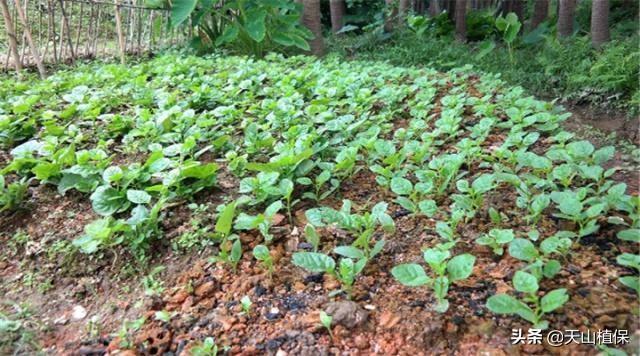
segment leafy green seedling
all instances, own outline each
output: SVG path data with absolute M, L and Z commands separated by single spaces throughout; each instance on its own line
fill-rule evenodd
M 313 250 L 314 252 L 318 252 L 318 250 L 320 242 L 320 236 L 312 224 L 307 224 L 304 230 L 306 241 L 313 246 Z
M 537 294 L 539 287 L 537 278 L 533 275 L 529 273 L 521 271 L 517 271 L 513 279 L 513 284 L 516 291 L 526 294 L 521 300 L 506 294 L 494 295 L 487 300 L 487 306 L 493 313 L 511 315 L 515 314 L 532 323 L 534 328 L 543 329 L 549 328 L 549 322 L 543 319 L 544 315 L 550 313 L 564 305 L 569 299 L 566 289 L 562 288 L 553 290 L 547 293 L 541 298 Z
M 468 180 L 458 180 L 456 184 L 458 191 L 465 194 L 454 194 L 452 197 L 456 207 L 467 212 L 467 217 L 473 217 L 476 211 L 482 207 L 484 194 L 494 188 L 495 177 L 491 174 L 483 174 L 474 180 L 470 186 Z
M 424 182 L 419 182 L 414 185 L 412 182 L 407 179 L 402 177 L 393 177 L 390 183 L 390 187 L 393 192 L 398 195 L 396 202 L 401 206 L 414 214 L 420 213 L 430 217 L 434 215 L 437 211 L 437 206 L 434 200 L 423 198 L 430 193 L 433 188 L 432 181 Z
M 499 211 L 493 207 L 490 207 L 488 211 L 489 216 L 491 221 L 494 225 L 502 225 L 502 224 L 507 218 L 505 214 Z
M 197 344 L 189 349 L 190 354 L 193 356 L 217 356 L 218 352 L 218 347 L 212 337 L 207 337 L 204 341 Z
M 293 220 L 291 212 L 292 207 L 299 202 L 299 199 L 293 199 L 294 183 L 289 179 L 284 179 L 280 181 L 279 185 L 281 193 L 285 200 L 286 204 L 287 214 L 289 223 L 293 225 Z
M 0 213 L 7 211 L 13 211 L 19 208 L 26 196 L 28 185 L 27 180 L 23 178 L 22 180 L 7 184 L 4 176 L 0 174 Z
M 616 258 L 617 263 L 623 266 L 628 267 L 640 272 L 640 255 L 636 254 L 627 253 L 623 253 Z M 640 281 L 637 275 L 633 276 L 624 276 L 619 278 L 620 283 L 636 291 L 640 296 Z M 619 238 L 624 239 L 628 238 L 633 241 L 639 239 L 638 230 L 635 230 L 635 232 L 630 232 L 630 230 L 626 230 L 619 233 L 618 236 Z M 636 234 L 632 238 L 631 233 L 632 233 Z
M 543 277 L 552 278 L 560 271 L 562 266 L 558 260 L 552 258 L 552 254 L 565 255 L 571 245 L 572 241 L 569 236 L 576 236 L 570 232 L 560 232 L 547 238 L 540 243 L 540 250 L 528 239 L 518 238 L 514 239 L 509 245 L 509 253 L 513 258 L 530 263 L 524 270 L 531 272 L 540 281 Z
M 155 314 L 155 319 L 161 321 L 165 323 L 169 323 L 172 318 L 178 313 L 175 312 L 171 313 L 165 310 L 160 310 L 162 311 L 157 311 Z
M 516 14 L 511 12 L 504 16 L 498 16 L 495 21 L 495 25 L 502 35 L 502 39 L 507 45 L 510 61 L 513 65 L 514 61 L 513 50 L 513 45 L 516 39 L 522 25 L 518 18 Z
M 322 310 L 319 315 L 321 325 L 327 330 L 331 338 L 332 339 L 333 339 L 333 335 L 331 326 L 333 319 L 334 318 L 326 313 L 326 312 Z
M 578 237 L 584 237 L 598 231 L 597 218 L 602 214 L 606 212 L 607 204 L 602 202 L 599 198 L 595 197 L 587 198 L 588 188 L 581 188 L 576 191 L 551 192 L 551 198 L 556 204 L 560 212 L 553 215 L 555 216 L 575 222 L 578 226 Z
M 248 315 L 250 314 L 251 308 L 253 303 L 249 297 L 245 295 L 241 300 L 242 312 L 243 314 Z
M 489 233 L 482 236 L 475 241 L 480 245 L 484 245 L 488 246 L 492 249 L 494 253 L 498 255 L 502 255 L 504 251 L 504 247 L 503 246 L 511 242 L 515 237 L 512 229 L 491 229 Z
M 257 260 L 261 261 L 263 265 L 268 272 L 268 276 L 272 276 L 274 267 L 273 264 L 273 260 L 271 256 L 268 248 L 264 245 L 256 245 L 253 250 L 253 255 Z
M 302 177 L 297 179 L 296 182 L 302 185 L 307 186 L 313 186 L 313 191 L 303 193 L 303 198 L 307 199 L 311 199 L 318 202 L 326 198 L 334 192 L 339 186 L 339 180 L 332 178 L 330 170 L 324 170 L 318 175 L 317 175 L 313 181 L 307 177 Z M 326 190 L 322 191 L 327 182 L 331 185 Z
M 446 296 L 451 283 L 465 279 L 471 275 L 475 261 L 475 257 L 469 254 L 464 254 L 456 256 L 450 259 L 450 252 L 446 250 L 429 249 L 424 252 L 424 259 L 434 272 L 434 277 L 429 277 L 421 265 L 413 263 L 399 265 L 394 267 L 391 272 L 395 279 L 405 286 L 416 287 L 426 285 L 433 289 L 437 299 L 437 303 L 435 309 L 438 312 L 443 313 L 447 311 L 449 307 L 449 303 Z
M 457 242 L 457 234 L 456 230 L 458 225 L 461 221 L 465 214 L 463 210 L 457 209 L 452 211 L 448 221 L 440 221 L 436 222 L 436 233 L 443 239 L 448 242 Z
M 372 237 L 377 227 L 381 226 L 385 232 L 392 233 L 395 229 L 395 225 L 393 219 L 386 212 L 388 204 L 383 202 L 378 203 L 372 208 L 371 212 L 365 212 L 363 215 L 351 213 L 351 201 L 344 199 L 342 208 L 338 211 L 328 207 L 315 208 L 306 211 L 305 214 L 310 224 L 320 227 L 334 224 L 343 229 L 353 234 L 355 239 L 352 245 L 364 251 L 366 256 L 371 257 L 375 246 L 371 246 L 372 242 Z
M 355 262 L 350 258 L 341 258 L 337 270 L 335 260 L 331 257 L 325 254 L 314 252 L 297 252 L 293 254 L 292 260 L 293 264 L 306 270 L 313 273 L 327 273 L 335 277 L 342 284 L 342 290 L 350 296 L 351 290 L 356 278 L 363 270 L 367 263 L 367 259 L 363 258 Z
M 270 242 L 273 238 L 273 235 L 271 235 L 270 230 L 274 221 L 274 217 L 283 206 L 282 202 L 278 200 L 269 205 L 265 210 L 264 214 L 259 214 L 256 216 L 249 215 L 245 213 L 240 213 L 235 221 L 234 228 L 237 230 L 249 230 L 258 229 L 264 238 L 266 242 Z
M 254 177 L 248 177 L 241 180 L 239 188 L 239 193 L 249 193 L 253 195 L 254 199 L 250 204 L 255 205 L 270 199 L 274 197 L 278 197 L 282 196 L 282 190 L 278 184 L 279 172 L 260 172 Z

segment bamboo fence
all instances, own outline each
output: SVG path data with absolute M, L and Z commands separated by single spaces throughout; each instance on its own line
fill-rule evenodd
M 185 42 L 191 37 L 190 26 L 184 25 L 177 28 L 170 27 L 170 13 L 164 9 L 146 7 L 141 0 L 0 0 L 0 39 L 0 70 L 6 71 L 15 70 L 19 72 L 25 67 L 36 67 L 42 76 L 46 75 L 46 66 L 72 63 L 79 59 L 94 59 L 119 58 L 123 64 L 127 55 L 140 55 Z

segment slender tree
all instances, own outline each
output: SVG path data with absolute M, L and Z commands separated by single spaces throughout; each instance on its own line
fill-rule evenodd
M 559 38 L 565 38 L 573 34 L 573 28 L 574 16 L 576 4 L 576 0 L 559 0 L 558 22 L 557 26 Z
M 404 22 L 408 14 L 411 7 L 411 1 L 409 0 L 399 0 L 399 20 L 401 24 L 404 24 Z
M 600 48 L 602 45 L 610 40 L 610 36 L 608 20 L 609 14 L 609 0 L 592 0 L 591 27 L 592 45 L 596 48 Z
M 330 11 L 332 31 L 335 33 L 339 31 L 344 25 L 344 16 L 346 12 L 345 1 L 343 0 L 330 0 Z
M 466 0 L 456 0 L 455 9 L 455 35 L 457 40 L 462 42 L 466 41 Z
M 322 56 L 325 51 L 324 41 L 322 35 L 321 19 L 320 4 L 320 0 L 303 0 L 302 23 L 316 36 L 310 41 L 311 53 L 317 56 Z
M 440 8 L 439 0 L 430 0 L 429 3 L 429 15 L 432 17 L 434 17 L 440 14 L 441 12 L 441 6 Z
M 384 30 L 386 32 L 392 32 L 394 27 L 393 21 L 397 16 L 398 13 L 397 8 L 395 5 L 395 0 L 385 0 L 386 8 L 385 10 L 386 14 L 385 13 Z
M 16 37 L 14 31 L 14 26 L 8 6 L 6 0 L 0 0 L 0 6 L 4 19 L 5 28 L 8 39 L 9 44 L 9 48 L 13 58 L 14 65 L 16 72 L 20 73 L 22 66 L 21 60 L 19 55 Z
M 530 28 L 533 30 L 537 28 L 541 23 L 545 21 L 548 16 L 549 0 L 536 0 L 534 3 L 533 15 L 532 16 Z

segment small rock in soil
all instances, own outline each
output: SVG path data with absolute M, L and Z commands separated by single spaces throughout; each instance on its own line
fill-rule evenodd
M 306 276 L 304 280 L 304 281 L 306 284 L 313 283 L 322 283 L 324 279 L 324 277 L 323 273 L 318 273 L 320 274 L 311 274 Z
M 81 320 L 85 318 L 87 314 L 87 312 L 85 308 L 79 305 L 77 305 L 73 307 L 72 314 L 72 320 L 77 321 Z
M 272 320 L 279 319 L 277 318 L 281 317 L 279 308 L 274 307 L 269 310 L 265 317 L 266 319 L 271 321 Z
M 333 317 L 332 324 L 337 325 L 342 325 L 348 328 L 353 328 L 362 324 L 368 319 L 368 313 L 360 307 L 357 303 L 350 301 L 340 301 L 336 302 L 333 302 L 328 305 L 325 312 Z

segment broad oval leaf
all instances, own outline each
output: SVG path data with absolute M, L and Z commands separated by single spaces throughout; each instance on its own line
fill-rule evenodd
M 429 283 L 430 279 L 426 274 L 422 266 L 415 264 L 401 264 L 393 268 L 391 272 L 395 279 L 403 285 L 415 287 L 416 286 L 421 286 Z

